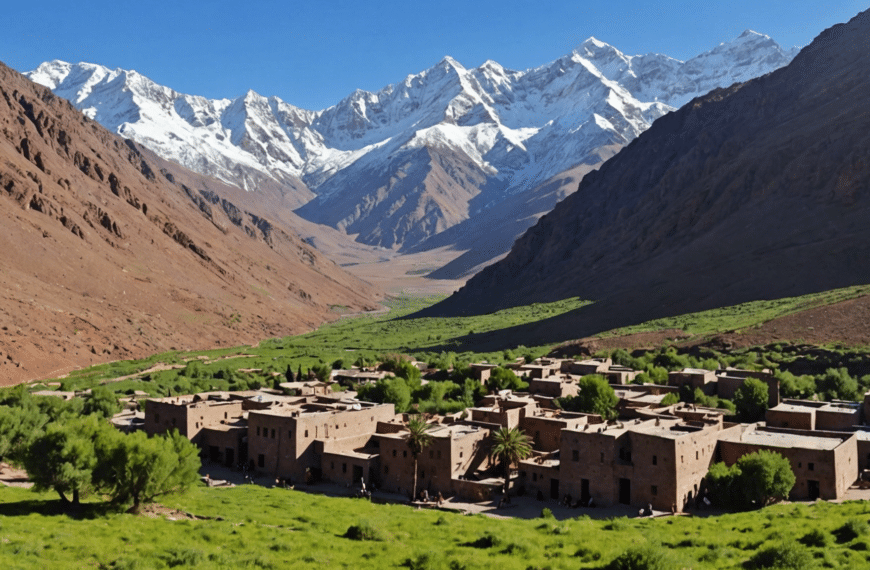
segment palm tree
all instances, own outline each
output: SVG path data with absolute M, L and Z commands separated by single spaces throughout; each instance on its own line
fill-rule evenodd
M 410 416 L 406 427 L 409 432 L 407 443 L 408 447 L 411 452 L 414 459 L 414 471 L 412 495 L 412 501 L 416 499 L 417 478 L 418 466 L 417 460 L 419 455 L 432 441 L 432 435 L 427 432 L 431 429 L 432 425 L 426 423 L 425 419 L 418 415 Z
M 493 445 L 491 453 L 500 460 L 503 466 L 505 477 L 504 490 L 504 494 L 507 495 L 509 486 L 510 476 L 510 467 L 515 463 L 530 456 L 532 451 L 532 440 L 518 428 L 510 428 L 502 427 L 493 434 Z

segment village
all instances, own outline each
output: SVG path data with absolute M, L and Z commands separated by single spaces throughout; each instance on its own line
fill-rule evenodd
M 790 500 L 841 500 L 870 466 L 870 431 L 863 425 L 870 405 L 870 393 L 863 402 L 780 400 L 778 380 L 767 371 L 685 369 L 669 373 L 667 385 L 629 384 L 637 372 L 603 357 L 583 360 L 542 358 L 530 363 L 518 362 L 512 368 L 529 381 L 527 392 L 504 390 L 488 394 L 473 407 L 451 415 L 427 415 L 429 443 L 415 454 L 409 443 L 409 414 L 397 414 L 393 404 L 360 401 L 356 392 L 342 387 L 382 379 L 386 372 L 362 369 L 334 370 L 328 382 L 313 380 L 282 383 L 281 388 L 134 399 L 111 421 L 122 431 L 143 430 L 150 435 L 177 430 L 200 448 L 206 474 L 210 466 L 236 470 L 248 477 L 265 477 L 283 486 L 336 484 L 363 494 L 375 489 L 407 497 L 415 504 L 438 504 L 444 497 L 470 502 L 510 500 L 510 495 L 521 495 L 581 508 L 626 505 L 644 510 L 671 513 L 691 512 L 711 506 L 705 479 L 712 464 L 720 461 L 732 466 L 742 456 L 760 450 L 773 450 L 787 459 L 796 478 Z M 728 410 L 680 402 L 663 405 L 687 386 L 713 396 L 730 399 L 750 377 L 768 385 L 768 399 L 764 422 L 735 423 Z M 580 379 L 593 373 L 605 377 L 618 398 L 614 418 L 559 409 L 554 400 L 577 394 Z M 518 429 L 531 439 L 531 455 L 512 465 L 507 476 L 493 453 L 493 436 L 500 428 Z M 485 384 L 496 364 L 479 363 L 471 367 L 476 380 Z

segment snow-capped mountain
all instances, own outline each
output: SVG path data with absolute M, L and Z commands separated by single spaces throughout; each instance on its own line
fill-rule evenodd
M 470 70 L 448 56 L 432 68 L 376 92 L 356 91 L 332 107 L 319 111 L 302 110 L 275 97 L 266 98 L 252 91 L 236 99 L 211 100 L 175 92 L 135 72 L 84 63 L 47 62 L 25 75 L 48 87 L 104 126 L 196 171 L 254 190 L 266 181 L 292 187 L 300 216 L 336 227 L 371 245 L 409 248 L 521 192 L 530 191 L 554 175 L 578 165 L 597 165 L 605 155 L 633 140 L 659 117 L 708 91 L 767 73 L 788 63 L 796 53 L 784 51 L 768 37 L 748 30 L 740 37 L 684 62 L 659 54 L 629 56 L 591 37 L 569 54 L 544 66 L 524 71 L 511 71 L 492 61 Z

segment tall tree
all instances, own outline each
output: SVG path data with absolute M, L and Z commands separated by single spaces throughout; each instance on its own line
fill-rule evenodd
M 768 385 L 764 382 L 755 378 L 747 378 L 735 393 L 733 400 L 736 407 L 737 414 L 741 421 L 746 422 L 756 422 L 764 419 L 765 413 L 768 407 L 769 395 Z
M 98 479 L 108 489 L 113 501 L 118 504 L 132 503 L 135 511 L 142 502 L 150 502 L 159 496 L 184 491 L 198 479 L 198 472 L 201 466 L 197 447 L 175 430 L 164 436 L 148 437 L 143 431 L 127 435 L 117 433 L 116 437 L 105 440 L 97 447 L 102 460 Z
M 36 438 L 30 446 L 24 458 L 24 464 L 30 478 L 34 483 L 34 488 L 39 491 L 52 490 L 56 491 L 65 505 L 79 506 L 80 497 L 95 489 L 94 472 L 98 464 L 98 458 L 95 447 L 97 441 L 105 437 L 113 428 L 106 422 L 100 420 L 95 416 L 87 416 L 60 423 L 56 422 L 48 425 L 44 433 Z
M 424 418 L 418 415 L 414 415 L 409 417 L 407 425 L 408 432 L 407 445 L 414 459 L 414 468 L 412 494 L 412 500 L 416 500 L 416 494 L 418 474 L 418 457 L 425 447 L 429 446 L 432 442 L 432 436 L 429 431 L 433 425 L 426 423 Z
M 620 402 L 614 391 L 603 376 L 596 374 L 583 376 L 578 382 L 578 394 L 572 397 L 557 398 L 556 403 L 566 410 L 600 415 L 605 419 L 613 419 L 616 415 L 615 406 Z
M 502 427 L 493 434 L 493 445 L 491 453 L 501 462 L 505 474 L 504 493 L 507 494 L 509 489 L 510 475 L 510 468 L 513 464 L 530 456 L 532 451 L 532 440 L 518 428 L 510 428 Z

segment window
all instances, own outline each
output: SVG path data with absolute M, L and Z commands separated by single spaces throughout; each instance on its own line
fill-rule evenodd
M 684 457 L 685 456 L 681 455 L 681 463 L 684 463 Z
M 442 458 L 442 454 L 441 450 L 438 450 L 437 453 L 437 458 L 440 459 Z
M 224 412 L 224 419 L 227 419 L 228 417 L 228 416 L 227 412 Z
M 463 453 L 464 452 L 460 451 L 459 456 L 461 458 L 463 457 Z
M 699 458 L 699 453 L 696 449 L 696 460 L 700 459 Z
M 288 430 L 288 438 L 292 439 L 292 430 Z
M 657 494 L 657 487 L 656 485 L 652 485 L 651 488 L 651 495 L 656 496 Z
M 403 457 L 407 457 L 407 450 L 404 450 L 403 453 Z
M 394 449 L 392 452 L 392 456 L 395 457 L 397 456 L 397 450 Z
M 308 432 L 309 434 L 308 430 L 305 430 L 304 435 L 305 438 L 309 437 L 308 436 Z
M 389 474 L 389 467 L 390 466 L 386 465 L 384 467 L 384 473 L 385 475 Z
M 260 426 L 257 426 L 256 431 L 256 435 L 258 436 L 262 435 L 261 434 Z
M 534 471 L 532 477 L 533 481 L 537 481 L 537 473 L 534 473 Z
M 808 465 L 808 470 L 810 471 L 814 471 L 814 464 L 813 462 L 809 462 Z
M 271 430 L 271 438 L 274 439 L 275 437 L 275 430 L 273 427 Z
M 600 455 L 600 462 L 603 463 L 604 463 L 604 452 L 601 452 Z
M 429 454 L 430 459 L 433 459 L 434 457 L 434 451 L 430 449 Z
M 176 418 L 172 418 L 171 422 L 173 427 L 177 426 L 176 425 Z
M 342 473 L 347 473 L 347 463 L 343 463 L 342 466 Z
M 575 450 L 577 449 L 573 450 L 572 451 L 572 461 L 577 462 L 579 462 L 579 450 Z
M 335 468 L 335 463 L 333 462 L 331 462 L 331 467 L 330 467 L 333 471 Z
M 657 455 L 653 455 L 652 458 L 652 465 L 657 465 Z
M 265 462 L 265 458 L 263 454 L 259 454 L 258 457 L 258 467 L 262 468 L 263 467 L 264 467 Z

